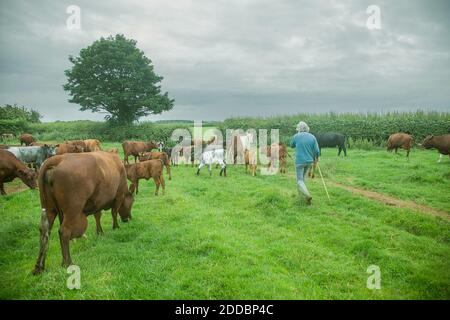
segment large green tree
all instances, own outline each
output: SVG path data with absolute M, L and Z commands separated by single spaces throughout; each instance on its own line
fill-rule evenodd
M 161 93 L 160 81 L 164 78 L 154 73 L 151 60 L 145 56 L 143 52 L 136 47 L 136 41 L 119 34 L 114 37 L 101 38 L 88 47 L 81 50 L 78 57 L 69 56 L 69 60 L 73 64 L 71 68 L 65 71 L 68 81 L 63 87 L 71 96 L 69 102 L 81 105 L 80 110 L 107 113 L 105 119 L 122 124 L 130 124 L 141 117 L 153 114 L 158 114 L 173 108 L 174 100 L 170 99 L 167 92 Z

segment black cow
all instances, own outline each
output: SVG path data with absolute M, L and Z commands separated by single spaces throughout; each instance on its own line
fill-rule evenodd
M 344 155 L 347 156 L 346 149 L 346 144 L 345 146 L 346 139 L 345 135 L 338 133 L 316 133 L 318 134 L 314 134 L 318 142 L 319 147 L 320 151 L 322 147 L 336 147 L 336 145 L 339 149 L 338 154 L 338 157 L 341 153 L 341 151 L 344 151 Z

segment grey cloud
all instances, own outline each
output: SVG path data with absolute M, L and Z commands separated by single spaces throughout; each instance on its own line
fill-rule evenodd
M 120 33 L 137 40 L 139 46 L 152 59 L 156 71 L 164 77 L 162 87 L 177 101 L 174 110 L 148 119 L 199 119 L 212 120 L 241 115 L 265 115 L 300 112 L 413 110 L 418 109 L 449 110 L 450 57 L 449 18 L 450 6 L 448 1 L 339 1 L 269 1 L 265 0 L 227 1 L 77 1 L 82 11 L 82 31 L 70 31 L 65 28 L 66 8 L 72 1 L 9 1 L 2 1 L 0 11 L 0 103 L 19 103 L 39 109 L 45 116 L 44 120 L 101 119 L 103 115 L 77 111 L 79 106 L 67 103 L 68 95 L 61 89 L 65 79 L 63 72 L 69 65 L 68 58 L 101 36 Z M 365 26 L 367 15 L 365 10 L 372 3 L 381 7 L 382 30 L 370 31 Z

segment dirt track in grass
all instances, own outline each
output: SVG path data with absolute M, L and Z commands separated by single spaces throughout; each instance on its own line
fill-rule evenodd
M 427 206 L 418 204 L 412 201 L 403 200 L 390 196 L 373 191 L 357 188 L 352 186 L 346 185 L 336 182 L 328 182 L 333 186 L 341 188 L 356 194 L 358 194 L 370 199 L 381 202 L 387 205 L 392 206 L 403 208 L 406 208 L 432 215 L 440 217 L 447 220 L 450 220 L 450 214 L 447 212 L 429 207 Z

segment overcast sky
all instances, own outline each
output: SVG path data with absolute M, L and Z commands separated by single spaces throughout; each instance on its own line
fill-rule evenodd
M 44 121 L 82 119 L 102 119 L 104 115 L 78 111 L 79 105 L 68 103 L 68 94 L 61 88 L 65 81 L 64 70 L 70 66 L 67 56 L 74 55 L 100 37 L 121 33 L 138 41 L 137 45 L 153 62 L 156 72 L 164 77 L 162 87 L 176 102 L 173 110 L 148 120 L 173 119 L 220 120 L 231 116 L 248 115 L 267 115 L 306 112 L 354 112 L 425 109 L 450 112 L 450 1 L 375 0 L 365 1 L 297 1 L 264 0 L 126 1 L 44 1 L 0 0 L 0 104 L 16 103 L 38 109 L 44 116 Z M 73 4 L 81 8 L 81 30 L 68 30 L 66 8 Z M 365 24 L 369 15 L 365 11 L 371 4 L 379 6 L 381 13 L 381 30 L 369 30 Z

